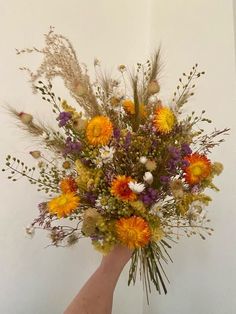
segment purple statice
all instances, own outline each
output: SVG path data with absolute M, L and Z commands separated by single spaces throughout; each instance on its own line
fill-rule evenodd
M 181 163 L 182 167 L 184 168 L 188 167 L 190 163 L 189 162 L 188 160 L 183 159 Z
M 182 144 L 181 148 L 179 148 L 172 146 L 168 148 L 170 156 L 170 158 L 167 163 L 167 169 L 170 174 L 177 174 L 175 173 L 179 171 L 179 169 L 187 167 L 189 164 L 188 162 L 184 157 L 192 152 L 191 149 L 188 144 L 184 143 L 186 144 Z
M 116 141 L 119 142 L 121 133 L 119 128 L 114 128 L 113 135 Z
M 168 176 L 160 176 L 160 182 L 163 184 L 168 184 L 170 180 L 170 177 Z
M 191 149 L 187 143 L 185 143 L 181 145 L 181 148 L 179 148 L 175 146 L 169 146 L 168 149 L 169 154 L 169 158 L 167 161 L 166 169 L 169 176 L 178 174 L 181 170 L 189 165 L 189 163 L 185 158 L 186 155 L 191 154 Z M 160 180 L 163 184 L 168 182 L 165 181 L 167 180 L 164 175 L 164 180 L 162 177 Z
M 189 145 L 190 144 L 184 143 L 181 145 L 181 152 L 183 156 L 190 155 L 192 152 L 192 150 Z
M 170 155 L 172 159 L 177 160 L 179 160 L 181 158 L 181 154 L 180 150 L 176 147 L 174 146 L 170 146 L 168 149 Z
M 168 149 L 170 156 L 170 158 L 167 163 L 168 172 L 172 174 L 174 174 L 179 165 L 182 160 L 181 154 L 180 150 L 176 147 L 174 146 L 170 146 Z
M 97 195 L 91 191 L 87 191 L 89 192 L 86 192 L 83 196 L 85 200 L 86 201 L 92 205 L 93 206 L 95 206 L 96 201 L 97 197 Z
M 159 197 L 160 199 L 160 195 L 158 191 L 157 190 L 150 187 L 151 188 L 149 188 L 145 190 L 141 193 L 140 192 L 139 198 L 145 205 L 149 206 L 156 202 Z
M 63 111 L 65 112 L 60 112 L 60 113 L 57 119 L 59 122 L 59 127 L 64 127 L 68 122 L 71 118 L 72 116 L 70 112 L 67 112 Z
M 175 173 L 177 169 L 179 164 L 179 160 L 173 159 L 169 159 L 168 163 L 167 164 L 168 172 L 172 174 L 173 174 Z
M 64 152 L 63 152 L 65 156 L 70 153 L 75 154 L 79 153 L 81 151 L 82 145 L 79 141 L 72 140 L 71 137 L 67 137 L 65 145 Z
M 128 149 L 131 143 L 131 134 L 129 131 L 126 135 L 124 145 L 126 149 Z

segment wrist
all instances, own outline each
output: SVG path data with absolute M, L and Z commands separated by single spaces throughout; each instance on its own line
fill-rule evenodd
M 127 263 L 130 259 L 132 255 L 133 251 L 126 247 L 119 245 L 117 245 L 112 251 L 102 258 L 101 264 L 100 266 L 105 268 L 108 269 L 118 269 L 122 270 Z

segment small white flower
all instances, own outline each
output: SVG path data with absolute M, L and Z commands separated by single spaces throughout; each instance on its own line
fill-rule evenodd
M 133 182 L 129 182 L 128 185 L 131 190 L 136 193 L 140 193 L 145 189 L 145 185 L 141 183 Z
M 105 205 L 101 196 L 100 196 L 96 199 L 95 203 L 95 207 L 99 209 L 99 208 L 103 208 L 101 209 L 106 210 L 110 207 L 107 205 Z
M 145 164 L 147 161 L 147 157 L 143 156 L 141 156 L 139 160 L 141 162 L 139 163 Z
M 103 165 L 102 161 L 98 158 L 93 161 L 97 168 L 101 168 Z
M 156 104 L 158 100 L 158 97 L 155 95 L 151 95 L 153 96 L 150 96 L 148 100 L 149 104 Z
M 161 210 L 162 208 L 162 203 L 163 202 L 159 201 L 157 202 L 151 206 L 150 211 L 154 214 L 160 218 L 164 217 L 163 216 L 163 214 Z
M 101 197 L 100 196 L 96 199 L 95 204 L 95 206 L 98 207 L 102 207 L 101 201 Z
M 99 148 L 99 151 L 101 155 L 100 155 L 103 162 L 103 163 L 107 163 L 111 161 L 113 158 L 114 152 L 115 154 L 115 149 L 112 147 L 106 146 Z
M 159 218 L 163 218 L 163 213 L 161 211 L 157 211 L 156 214 Z
M 153 176 L 151 172 L 145 172 L 144 176 L 143 177 L 144 181 L 148 183 L 148 184 L 152 184 L 153 180 Z

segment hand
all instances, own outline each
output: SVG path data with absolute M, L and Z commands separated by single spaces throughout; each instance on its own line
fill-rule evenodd
M 133 251 L 134 250 L 131 250 L 127 247 L 120 245 L 116 245 L 112 251 L 103 257 L 101 264 L 101 267 L 106 268 L 107 270 L 111 268 L 114 270 L 118 270 L 120 267 L 120 272 L 126 264 L 130 259 L 132 255 Z
M 111 314 L 112 310 L 113 293 L 118 279 L 122 270 L 131 257 L 133 252 L 129 249 L 121 245 L 117 245 L 109 254 L 103 257 L 100 265 L 92 276 L 88 280 L 75 298 L 64 313 L 65 314 L 84 314 L 88 313 L 93 314 Z

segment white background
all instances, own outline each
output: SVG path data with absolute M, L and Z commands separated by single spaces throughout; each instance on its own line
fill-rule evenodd
M 56 26 L 56 31 L 67 36 L 72 42 L 81 61 L 87 63 L 91 70 L 94 57 L 99 57 L 107 70 L 114 72 L 117 64 L 133 64 L 138 61 L 145 61 L 149 53 L 162 44 L 164 69 L 162 76 L 162 97 L 167 102 L 171 98 L 179 76 L 196 62 L 206 71 L 206 76 L 202 78 L 191 104 L 189 110 L 205 108 L 209 116 L 218 128 L 231 127 L 231 134 L 220 148 L 216 149 L 211 158 L 224 162 L 225 170 L 220 179 L 215 180 L 222 191 L 214 196 L 214 200 L 209 209 L 209 215 L 216 230 L 213 236 L 206 241 L 195 238 L 180 241 L 170 252 L 175 264 L 169 264 L 166 268 L 171 283 L 166 297 L 153 292 L 149 306 L 147 306 L 140 283 L 133 287 L 126 286 L 128 268 L 123 272 L 117 287 L 114 303 L 114 314 L 149 314 L 234 314 L 236 307 L 235 289 L 236 279 L 236 246 L 235 225 L 236 217 L 235 200 L 235 152 L 235 77 L 233 15 L 233 3 L 228 0 L 129 0 L 103 0 L 97 1 L 68 0 L 34 1 L 0 0 L 1 17 L 0 22 L 1 53 L 0 66 L 0 104 L 9 104 L 25 112 L 38 113 L 50 122 L 47 105 L 41 101 L 40 96 L 32 95 L 26 76 L 17 68 L 22 65 L 36 67 L 40 60 L 31 56 L 25 57 L 16 56 L 14 49 L 35 46 L 41 47 L 43 43 L 43 34 L 47 32 L 50 25 Z M 32 241 L 24 236 L 24 228 L 37 213 L 36 204 L 43 200 L 43 195 L 38 194 L 33 187 L 23 180 L 14 184 L 9 181 L 1 173 L 0 187 L 0 314 L 56 314 L 61 313 L 99 263 L 100 257 L 90 246 L 89 241 L 84 241 L 77 247 L 67 249 L 45 248 L 48 238 L 42 233 L 37 234 Z M 2 167 L 6 153 L 10 153 L 32 163 L 27 153 L 35 148 L 35 144 L 28 142 L 23 133 L 19 132 L 2 108 L 0 108 L 0 162 Z M 64 96 L 64 90 L 60 88 L 60 95 Z

